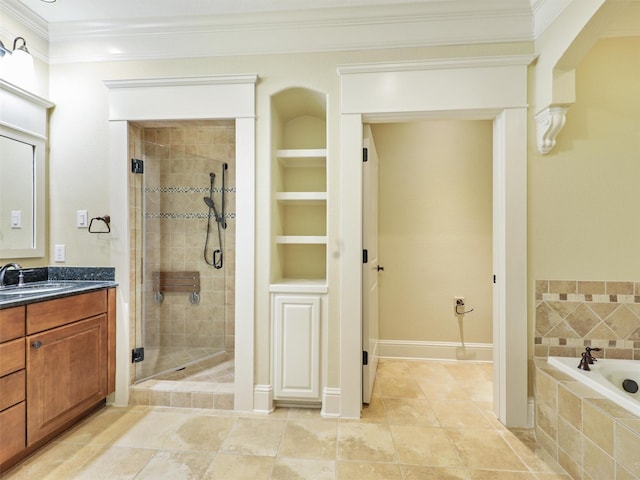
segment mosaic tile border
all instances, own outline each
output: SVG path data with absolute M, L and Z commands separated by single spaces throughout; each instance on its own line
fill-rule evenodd
M 144 187 L 144 193 L 200 193 L 198 194 L 204 193 L 209 194 L 211 189 L 208 187 Z M 224 189 L 217 187 L 212 188 L 213 193 L 220 193 L 224 191 L 226 193 L 236 193 L 237 191 L 236 187 L 225 187 Z
M 203 213 L 161 213 L 148 212 L 144 214 L 144 219 L 206 219 L 210 217 L 213 218 L 215 214 Z M 225 219 L 236 219 L 236 213 L 225 213 L 224 216 Z

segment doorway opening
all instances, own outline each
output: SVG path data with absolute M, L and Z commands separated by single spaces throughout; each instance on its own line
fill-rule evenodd
M 231 179 L 235 179 L 235 122 L 231 120 L 131 122 L 129 126 L 131 169 L 129 174 L 131 242 L 133 283 L 132 288 L 134 328 L 133 348 L 135 379 L 132 403 L 150 401 L 160 382 L 164 391 L 193 397 L 190 403 L 205 408 L 233 408 L 234 336 L 228 325 L 232 325 L 235 264 L 226 260 L 235 257 L 235 187 Z M 184 381 L 195 382 L 194 391 L 185 391 Z M 157 399 L 151 403 L 172 404 L 170 399 Z
M 492 358 L 492 182 L 493 126 L 491 120 L 470 120 L 446 119 L 364 125 L 365 146 L 368 145 L 368 161 L 363 163 L 363 246 L 380 265 L 365 266 L 363 280 L 363 350 L 369 348 L 383 357 L 489 362 Z M 379 297 L 379 308 L 368 304 L 368 298 Z M 379 171 L 378 179 L 370 179 L 369 171 Z M 380 213 L 373 219 L 369 209 L 376 207 Z M 366 234 L 371 225 L 378 225 L 376 233 Z M 373 325 L 375 318 L 375 311 L 379 311 L 379 326 Z M 462 309 L 454 303 L 461 298 L 463 303 Z M 379 330 L 379 338 L 371 336 Z M 379 295 L 372 291 L 377 286 Z
M 131 156 L 136 164 L 130 173 L 132 242 L 131 250 L 134 257 L 135 285 L 135 349 L 144 349 L 144 358 L 134 364 L 136 383 L 151 378 L 185 378 L 185 372 L 204 362 L 210 367 L 231 359 L 234 347 L 234 338 L 227 325 L 233 323 L 228 314 L 233 313 L 234 264 L 226 260 L 234 257 L 235 233 L 235 187 L 228 179 L 235 178 L 234 125 L 233 120 L 211 120 L 207 121 L 171 121 L 130 123 Z M 198 379 L 203 376 L 201 367 Z
M 362 340 L 361 336 L 362 302 L 361 264 L 362 248 L 362 202 L 353 200 L 362 198 L 362 152 L 363 124 L 372 123 L 445 118 L 493 120 L 493 285 L 492 289 L 493 321 L 494 410 L 499 420 L 508 427 L 522 427 L 530 425 L 530 412 L 527 397 L 528 382 L 527 367 L 527 129 L 527 69 L 534 57 L 530 55 L 507 55 L 484 58 L 452 58 L 378 64 L 361 64 L 338 66 L 338 72 L 341 76 L 340 163 L 341 188 L 340 251 L 344 267 L 340 272 L 340 339 L 341 357 L 340 408 L 342 417 L 359 418 L 362 404 Z

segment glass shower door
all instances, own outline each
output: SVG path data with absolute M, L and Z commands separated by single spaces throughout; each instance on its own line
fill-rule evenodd
M 226 235 L 227 231 L 226 188 L 227 163 L 191 153 L 180 147 L 163 141 L 166 128 L 144 128 L 145 137 L 152 137 L 144 143 L 143 166 L 134 183 L 140 234 L 136 249 L 136 270 L 140 272 L 138 282 L 140 309 L 136 332 L 136 347 L 144 347 L 144 360 L 136 363 L 135 376 L 137 381 L 182 369 L 186 366 L 225 351 L 227 304 L 227 263 Z

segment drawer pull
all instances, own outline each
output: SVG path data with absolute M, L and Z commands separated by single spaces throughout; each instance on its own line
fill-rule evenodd
M 42 346 L 42 342 L 40 341 L 36 341 L 32 343 L 32 347 L 38 349 L 36 348 L 40 348 Z

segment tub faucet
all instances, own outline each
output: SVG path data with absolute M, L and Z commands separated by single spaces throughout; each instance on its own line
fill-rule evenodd
M 599 351 L 602 349 L 597 348 L 586 347 L 585 352 L 582 353 L 582 357 L 578 366 L 578 368 L 587 371 L 591 371 L 589 365 L 594 364 L 598 360 L 590 353 L 593 351 Z
M 6 272 L 10 269 L 18 270 L 22 268 L 19 264 L 15 263 L 8 263 L 0 268 L 0 288 L 5 288 L 6 284 L 5 283 L 5 278 Z
M 586 347 L 585 351 L 588 363 L 590 364 L 594 364 L 594 362 L 597 362 L 597 358 L 592 355 L 591 352 L 598 352 L 602 350 L 599 348 Z

